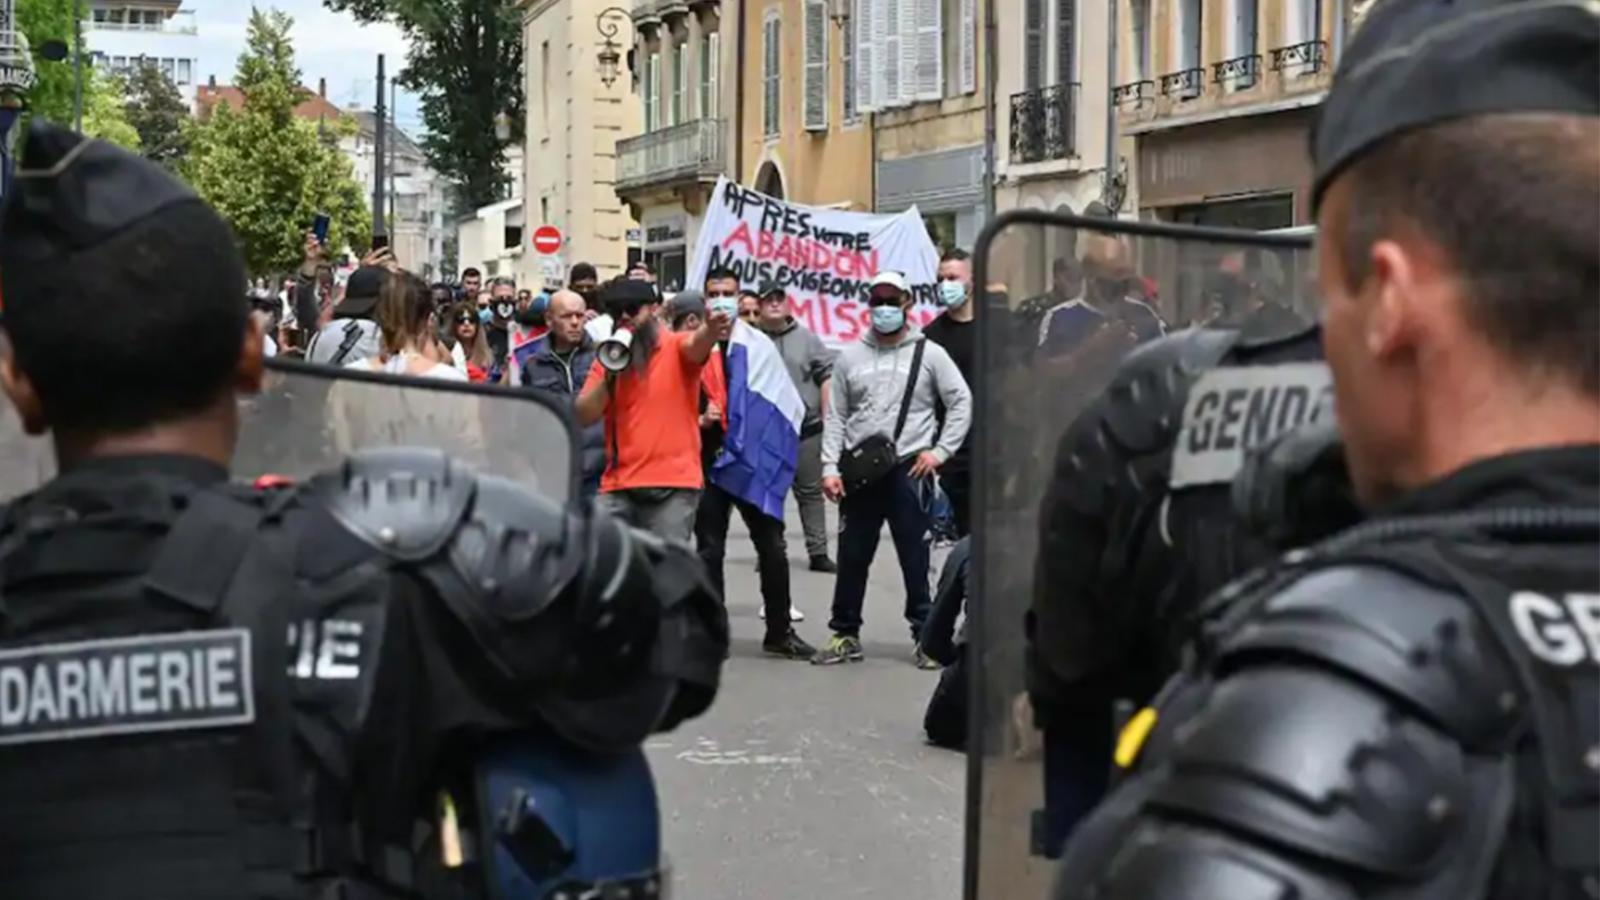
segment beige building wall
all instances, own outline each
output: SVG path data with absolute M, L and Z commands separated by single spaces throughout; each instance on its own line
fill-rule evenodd
M 1257 23 L 1254 45 L 1242 40 L 1235 18 L 1250 0 L 1204 0 L 1201 6 L 1201 51 L 1193 81 L 1185 81 L 1181 45 L 1183 12 L 1190 0 L 1120 0 L 1118 85 L 1115 95 L 1122 146 L 1133 160 L 1129 208 L 1142 210 L 1147 217 L 1170 218 L 1179 207 L 1276 194 L 1293 194 L 1293 222 L 1309 222 L 1310 161 L 1306 150 L 1307 128 L 1330 82 L 1334 63 L 1332 40 L 1341 3 L 1304 0 L 1255 0 Z M 1143 30 L 1148 49 L 1142 54 L 1135 38 Z M 1242 67 L 1253 66 L 1254 76 L 1241 76 Z M 1141 56 L 1148 64 L 1140 71 Z
M 774 175 L 780 180 L 785 198 L 801 203 L 865 211 L 873 208 L 873 162 L 871 117 L 863 115 L 844 121 L 842 39 L 837 21 L 829 20 L 828 65 L 828 130 L 809 133 L 802 124 L 804 55 L 803 0 L 749 0 L 744 4 L 747 20 L 740 22 L 739 3 L 723 3 L 723 52 L 736 76 L 725 83 L 734 86 L 735 97 L 726 109 L 738 109 L 738 122 L 729 167 L 740 183 L 760 189 L 771 185 L 764 179 Z M 763 23 L 775 15 L 780 23 L 780 131 L 776 137 L 763 134 Z M 742 74 L 739 65 L 739 41 L 743 42 Z M 742 82 L 742 100 L 737 96 Z
M 548 223 L 562 229 L 565 241 L 557 263 L 562 271 L 579 261 L 594 263 L 602 278 L 621 273 L 627 258 L 626 235 L 636 224 L 615 191 L 617 139 L 639 132 L 639 102 L 631 89 L 625 62 L 614 85 L 607 87 L 600 79 L 597 55 L 602 41 L 596 25 L 597 15 L 614 4 L 600 0 L 519 0 L 523 13 L 526 114 L 524 194 L 525 244 L 539 225 Z M 528 245 L 519 259 L 518 282 L 538 285 L 547 277 L 540 256 Z M 624 55 L 632 43 L 631 25 L 626 17 L 613 15 L 606 20 L 620 28 L 615 40 Z
M 1101 197 L 1105 167 L 1105 125 L 1109 84 L 1109 11 L 1106 3 L 1092 0 L 1077 3 L 1074 10 L 1073 79 L 1071 150 L 1055 159 L 1027 160 L 1014 139 L 1013 125 L 1038 128 L 1038 117 L 1030 114 L 1026 76 L 1027 56 L 1025 37 L 1028 0 L 1007 0 L 997 5 L 997 68 L 996 205 L 999 210 L 1020 208 L 1079 213 L 1091 202 Z M 1047 46 L 1044 86 L 1055 86 L 1060 78 L 1053 60 L 1060 51 L 1055 18 L 1061 6 L 1052 0 L 1045 2 Z

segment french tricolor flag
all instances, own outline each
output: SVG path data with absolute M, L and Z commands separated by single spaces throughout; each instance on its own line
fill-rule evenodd
M 724 416 L 726 431 L 722 449 L 712 467 L 711 482 L 772 517 L 782 520 L 785 498 L 790 491 L 795 473 L 805 406 L 787 371 L 775 344 L 763 333 L 745 323 L 736 320 L 723 362 L 727 392 Z

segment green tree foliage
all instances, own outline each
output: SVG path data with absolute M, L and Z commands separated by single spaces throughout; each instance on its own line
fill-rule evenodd
M 127 121 L 138 133 L 141 152 L 147 157 L 171 167 L 183 156 L 186 146 L 184 123 L 189 119 L 189 110 L 177 88 L 158 66 L 147 60 L 137 66 L 126 80 L 124 109 Z
M 96 71 L 84 61 L 84 133 L 134 149 L 139 148 L 139 134 L 129 123 L 122 107 L 122 89 L 117 79 Z M 28 96 L 29 113 L 62 124 L 72 126 L 74 115 L 74 68 L 70 58 L 59 63 L 36 58 L 34 66 L 39 80 Z M 72 3 L 59 0 L 17 0 L 16 9 L 18 24 L 35 53 L 48 41 L 59 40 L 71 48 L 73 43 Z
M 521 141 L 524 121 L 523 115 L 521 14 L 513 0 L 323 0 L 334 11 L 348 11 L 365 22 L 390 21 L 399 26 L 412 44 L 400 81 L 403 86 L 420 94 L 426 135 L 421 142 L 433 168 L 450 181 L 462 209 L 471 209 L 502 200 L 509 181 L 504 171 L 506 147 Z M 512 127 L 507 141 L 497 138 L 495 121 L 502 113 L 508 117 Z
M 178 168 L 204 199 L 215 207 L 235 228 L 252 276 L 274 275 L 294 268 L 300 260 L 304 237 L 318 211 L 331 215 L 330 246 L 365 251 L 370 243 L 370 219 L 360 186 L 353 180 L 350 163 L 333 145 L 320 140 L 315 124 L 294 117 L 294 107 L 305 98 L 289 37 L 292 20 L 281 12 L 254 11 L 248 27 L 247 48 L 240 58 L 235 80 L 244 97 L 242 110 L 219 104 L 205 121 L 187 125 L 188 152 Z M 343 119 L 338 125 L 339 134 L 352 134 L 355 123 Z

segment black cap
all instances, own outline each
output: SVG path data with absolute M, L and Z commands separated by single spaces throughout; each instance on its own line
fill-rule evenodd
M 1591 0 L 1383 0 L 1375 5 L 1351 40 L 1312 132 L 1312 153 L 1315 164 L 1314 200 L 1318 205 L 1329 183 L 1349 164 L 1387 138 L 1408 130 L 1462 118 L 1499 113 L 1540 112 L 1600 115 L 1600 14 Z
M 637 312 L 641 307 L 660 302 L 660 298 L 653 285 L 644 281 L 625 279 L 619 279 L 611 282 L 603 288 L 602 303 L 606 312 L 616 318 Z
M 382 291 L 389 277 L 389 273 L 385 268 L 367 266 L 360 268 L 353 272 L 346 283 L 344 297 L 333 312 L 335 318 L 361 318 L 370 317 L 375 309 Z
M 105 242 L 176 205 L 193 204 L 201 208 L 217 229 L 230 234 L 229 226 L 187 186 L 163 167 L 115 146 L 35 119 L 24 136 L 11 188 L 0 214 L 0 272 L 28 267 L 57 267 L 69 256 Z M 226 247 L 244 285 L 244 264 L 235 244 L 227 240 Z
M 782 294 L 787 294 L 786 288 L 776 280 L 772 279 L 768 279 L 759 283 L 756 293 L 759 297 L 764 298 L 775 293 Z

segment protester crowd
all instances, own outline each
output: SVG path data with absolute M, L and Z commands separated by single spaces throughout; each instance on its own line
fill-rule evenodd
M 866 289 L 867 327 L 859 339 L 835 350 L 795 318 L 786 287 L 774 280 L 744 289 L 735 271 L 714 268 L 700 284 L 664 297 L 648 264 L 640 262 L 606 283 L 587 262 L 572 266 L 566 283 L 535 292 L 468 267 L 457 284 L 429 284 L 397 267 L 386 249 L 371 255 L 340 285 L 314 236 L 308 236 L 304 265 L 280 296 L 253 290 L 250 304 L 285 352 L 324 364 L 542 392 L 570 406 L 581 429 L 582 491 L 609 512 L 668 539 L 694 545 L 721 591 L 730 519 L 737 511 L 755 548 L 767 655 L 827 665 L 857 662 L 865 656 L 860 638 L 869 573 L 886 525 L 901 571 L 914 665 L 945 670 L 926 717 L 929 740 L 952 747 L 964 743 L 964 664 L 961 620 L 967 598 L 965 540 L 971 529 L 973 387 L 978 311 L 969 256 L 957 248 L 944 253 L 938 268 L 940 315 L 922 329 L 912 320 L 913 290 L 901 272 L 879 271 Z M 1012 310 L 990 290 L 985 314 L 1013 316 L 1005 327 L 1037 328 L 1041 353 L 1066 351 L 1105 322 L 1120 323 L 1134 342 L 1161 334 L 1167 328 L 1137 279 L 1126 277 L 1115 252 L 1091 251 L 1056 265 L 1050 291 Z M 795 630 L 805 617 L 793 601 L 784 509 L 790 493 L 800 516 L 808 569 L 835 576 L 827 639 L 816 648 Z M 947 564 L 935 603 L 930 566 L 935 544 L 963 540 Z M 825 506 L 838 505 L 837 562 L 829 550 Z

